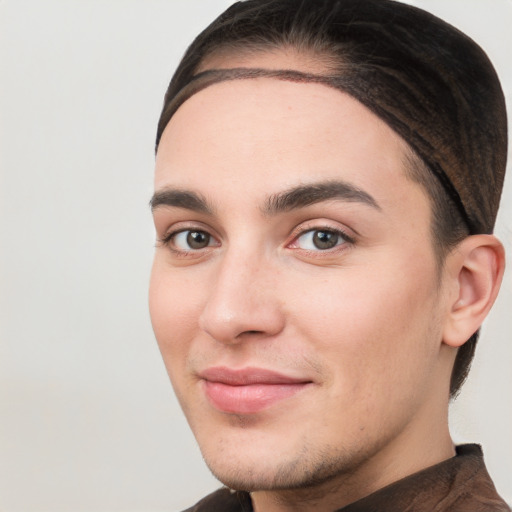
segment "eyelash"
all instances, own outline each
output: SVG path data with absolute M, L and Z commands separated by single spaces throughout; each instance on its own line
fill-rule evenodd
M 342 238 L 344 242 L 337 244 L 331 248 L 323 249 L 302 249 L 299 247 L 291 248 L 301 250 L 306 253 L 318 256 L 321 254 L 331 253 L 337 251 L 344 250 L 346 245 L 354 245 L 356 242 L 355 238 L 347 234 L 344 230 L 330 226 L 317 226 L 299 227 L 292 234 L 292 241 L 287 243 L 286 247 L 290 247 L 297 244 L 298 240 L 309 233 L 319 232 L 328 233 Z M 204 251 L 214 246 L 207 245 L 206 247 L 197 249 L 191 248 L 187 250 L 182 249 L 178 249 L 172 246 L 173 240 L 180 234 L 190 232 L 203 233 L 215 240 L 217 239 L 207 231 L 209 230 L 193 227 L 168 232 L 165 236 L 158 240 L 159 243 L 169 248 L 176 256 L 183 257 L 197 257 L 199 253 L 204 254 Z

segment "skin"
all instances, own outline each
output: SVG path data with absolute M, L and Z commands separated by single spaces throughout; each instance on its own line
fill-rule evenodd
M 210 469 L 226 485 L 251 492 L 255 511 L 313 510 L 322 512 L 339 508 L 409 474 L 453 456 L 454 452 L 447 425 L 449 379 L 457 347 L 472 326 L 461 328 L 452 314 L 465 298 L 459 278 L 463 249 L 439 269 L 431 242 L 429 201 L 423 189 L 404 175 L 405 143 L 384 123 L 351 97 L 318 84 L 299 84 L 265 78 L 215 84 L 193 96 L 180 107 L 163 134 L 156 159 L 155 192 L 164 200 L 153 208 L 157 242 L 150 286 L 150 310 L 155 334 L 174 389 Z M 223 412 L 208 398 L 202 373 L 212 367 L 268 369 L 309 383 L 298 392 L 256 412 Z M 268 209 L 269 199 L 295 187 L 338 180 L 371 197 L 374 202 L 340 196 L 284 211 Z M 315 231 L 343 232 L 332 249 L 317 249 L 310 238 Z M 187 230 L 197 230 L 211 238 L 206 248 L 187 246 Z M 201 205 L 172 196 L 175 191 L 187 191 L 205 200 Z M 280 56 L 266 55 L 250 65 L 279 65 Z M 465 272 L 466 282 L 472 283 L 471 271 Z

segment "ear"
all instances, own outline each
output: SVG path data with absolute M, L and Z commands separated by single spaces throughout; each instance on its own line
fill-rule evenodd
M 450 293 L 448 317 L 443 330 L 443 342 L 452 347 L 457 348 L 464 344 L 480 327 L 495 301 L 502 281 L 505 264 L 504 248 L 500 241 L 493 235 L 476 235 L 465 238 L 448 256 L 445 267 L 450 283 Z

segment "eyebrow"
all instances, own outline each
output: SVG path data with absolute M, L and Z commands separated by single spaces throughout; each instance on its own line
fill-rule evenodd
M 331 180 L 322 182 L 297 186 L 290 189 L 273 195 L 268 198 L 264 206 L 263 211 L 264 215 L 272 215 L 306 207 L 314 204 L 333 199 L 361 203 L 380 211 L 381 209 L 376 200 L 369 194 L 363 190 L 347 182 L 339 180 Z
M 267 199 L 262 209 L 263 214 L 270 216 L 302 208 L 325 201 L 333 199 L 365 204 L 377 210 L 381 210 L 376 200 L 369 194 L 363 190 L 349 183 L 339 180 L 331 180 L 305 185 L 300 185 L 272 195 Z M 210 215 L 215 211 L 205 198 L 196 192 L 178 189 L 166 188 L 155 193 L 149 202 L 152 212 L 159 208 L 167 206 L 176 207 Z
M 213 214 L 213 208 L 208 203 L 206 199 L 197 193 L 190 191 L 178 189 L 165 188 L 154 193 L 149 203 L 152 212 L 159 208 L 167 206 L 176 207 L 210 215 Z

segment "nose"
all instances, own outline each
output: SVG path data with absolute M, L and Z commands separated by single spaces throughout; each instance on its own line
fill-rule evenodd
M 279 302 L 277 293 L 278 279 L 278 273 L 264 259 L 254 255 L 248 256 L 241 253 L 233 253 L 225 256 L 217 268 L 211 289 L 199 320 L 200 328 L 217 341 L 227 344 L 237 344 L 247 337 L 266 338 L 277 335 L 284 327 L 285 320 L 283 310 Z

